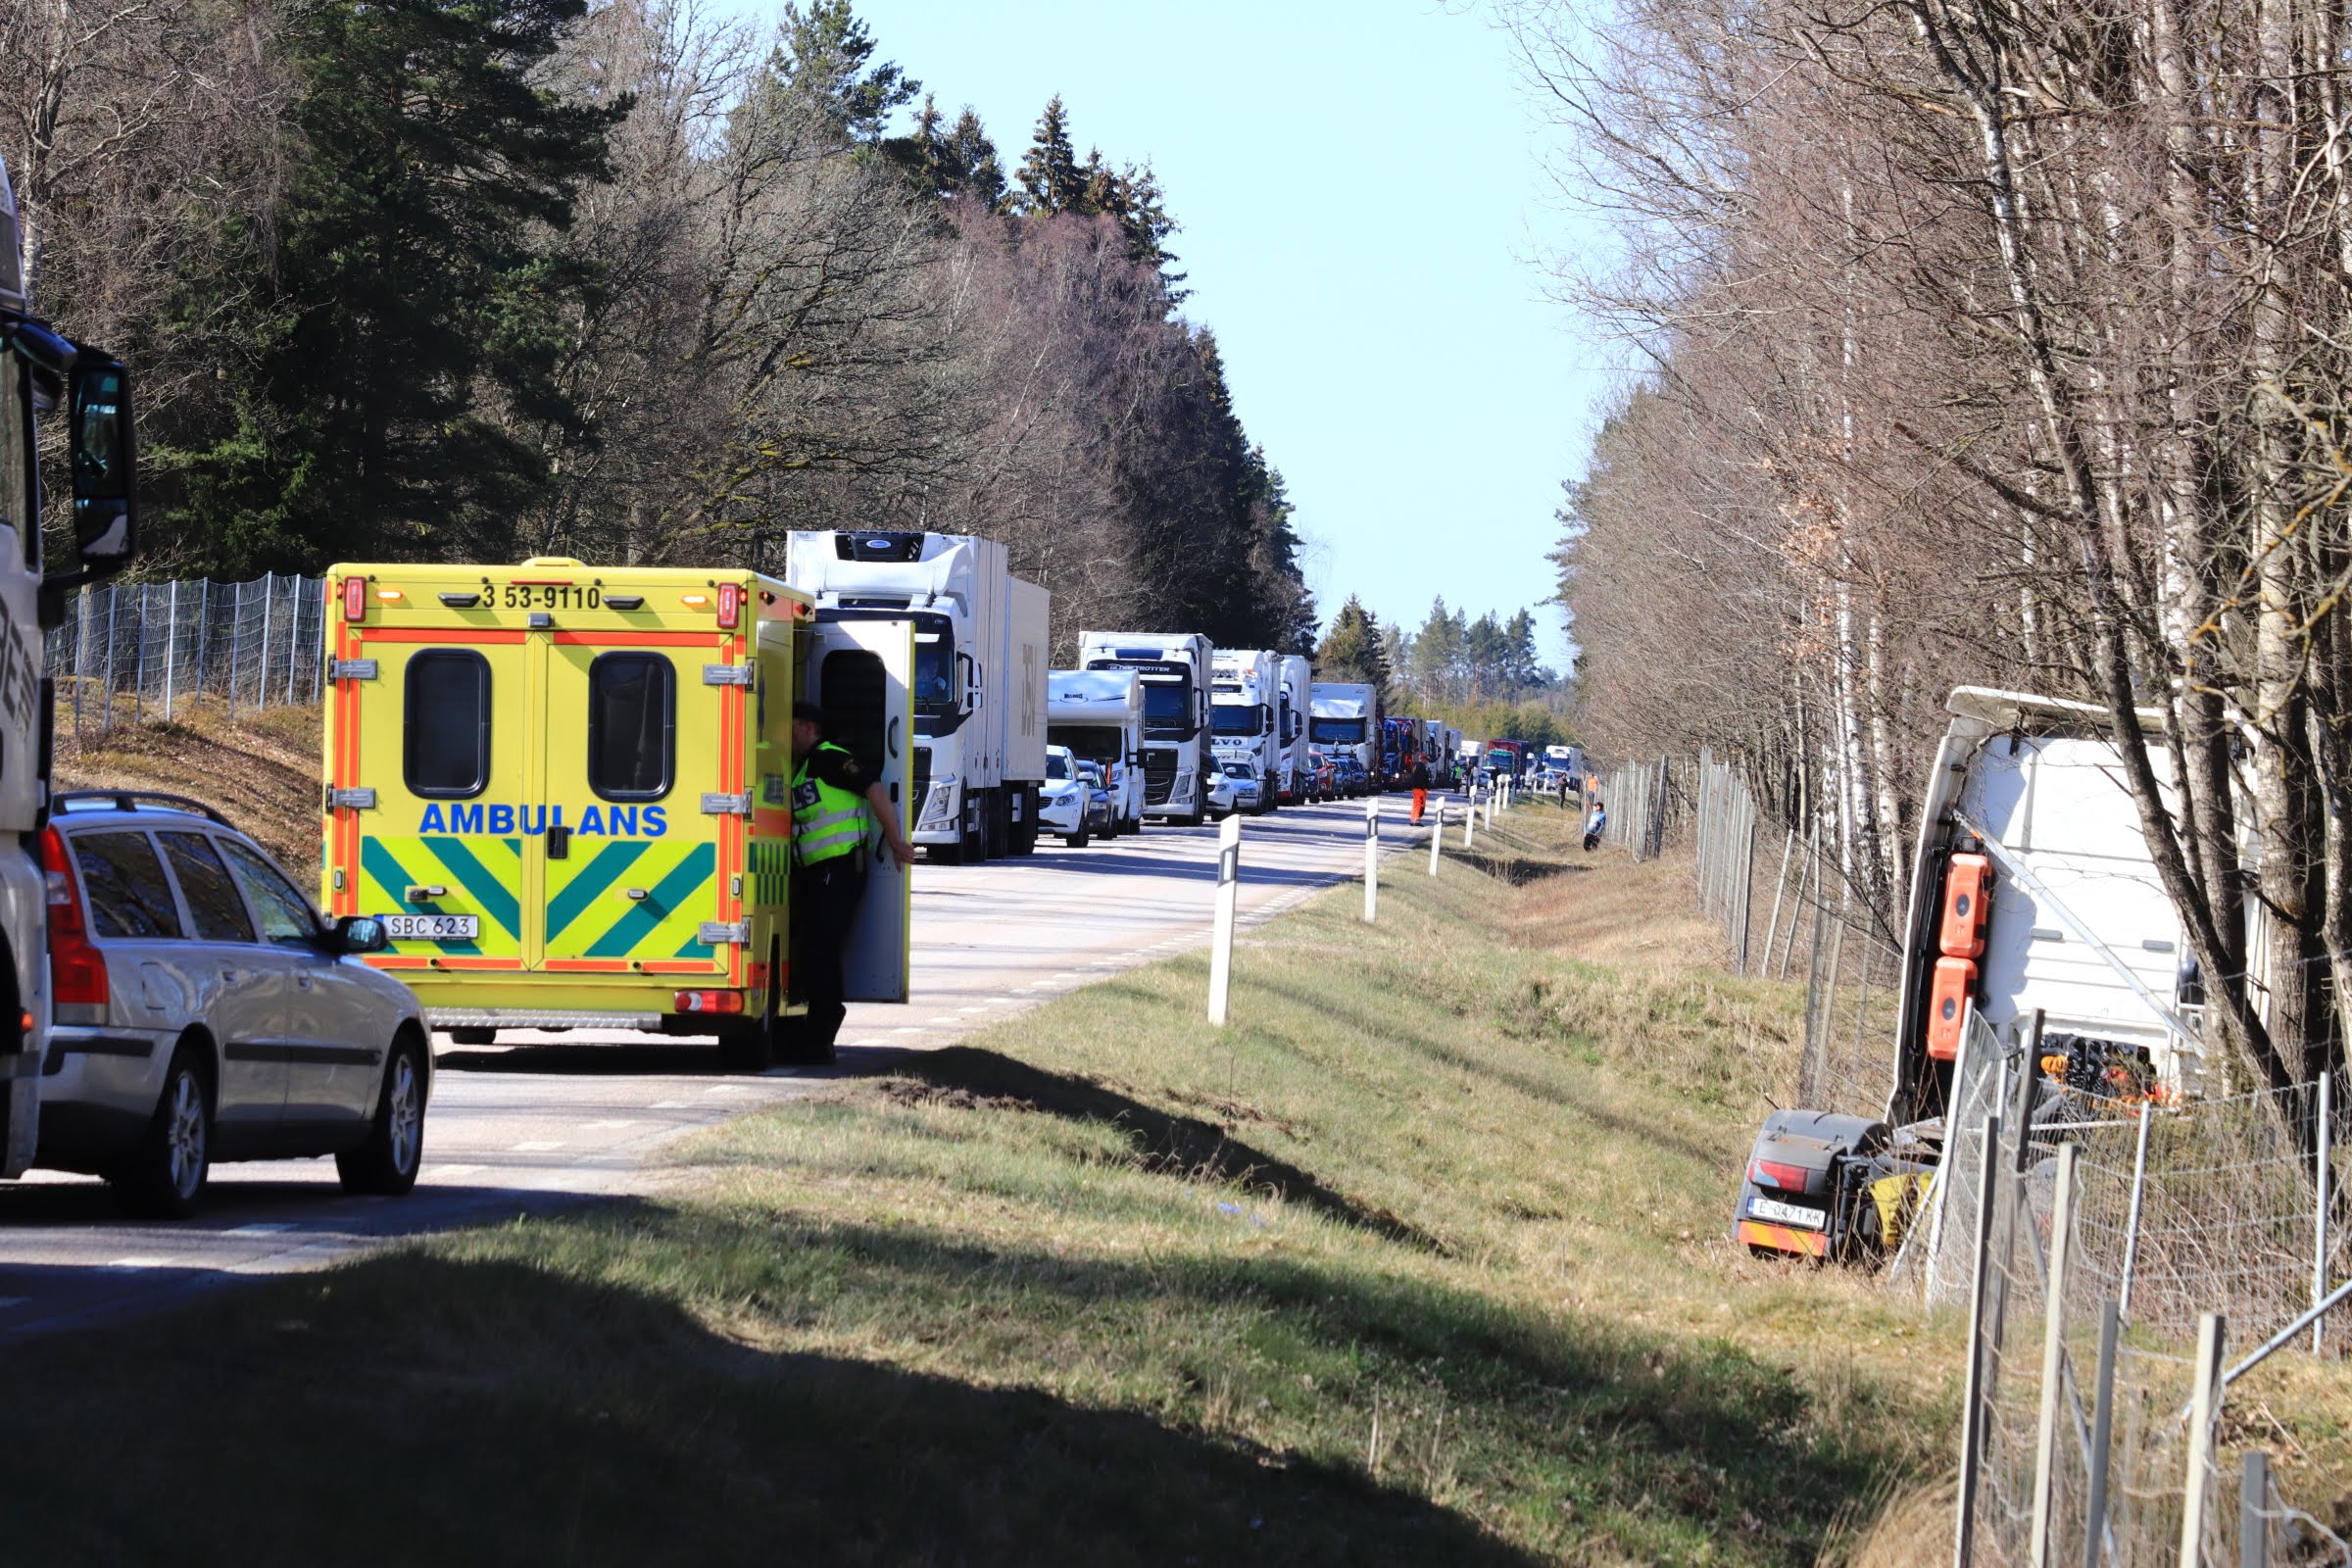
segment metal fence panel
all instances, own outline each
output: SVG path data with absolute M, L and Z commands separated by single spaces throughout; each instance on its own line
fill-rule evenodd
M 320 691 L 324 619 L 323 579 L 273 573 L 251 581 L 230 583 L 197 579 L 101 586 L 82 590 L 70 601 L 65 620 L 45 638 L 45 671 L 56 683 L 58 724 L 78 738 L 104 734 L 118 724 L 174 720 L 190 703 L 217 702 L 231 712 L 318 701 Z

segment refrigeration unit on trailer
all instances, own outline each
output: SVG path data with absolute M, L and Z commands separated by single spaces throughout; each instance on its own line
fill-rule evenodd
M 367 959 L 410 984 L 433 1026 L 476 1043 L 509 1028 L 606 1028 L 719 1037 L 732 1062 L 750 1068 L 794 1052 L 789 907 L 794 817 L 791 723 L 796 699 L 824 706 L 837 742 L 858 756 L 905 812 L 917 626 L 906 617 L 819 624 L 808 597 L 749 570 L 589 566 L 569 558 L 538 558 L 518 565 L 339 564 L 328 571 L 324 900 L 333 914 L 382 917 L 391 949 Z M 863 845 L 868 882 L 844 964 L 849 1000 L 907 1000 L 909 884 L 875 834 Z
M 908 836 L 934 858 L 955 861 L 1032 852 L 1037 839 L 1036 799 L 1046 771 L 1046 660 L 1050 598 L 1045 590 L 1011 575 L 1004 547 L 992 539 L 918 531 L 834 530 L 792 533 L 786 579 L 814 600 L 819 624 L 911 618 L 915 628 L 914 736 Z
M 1050 745 L 1065 747 L 1078 759 L 1101 765 L 1112 800 L 1113 826 L 1108 836 L 1142 831 L 1145 808 L 1145 700 L 1142 679 L 1134 670 L 1054 670 L 1048 672 L 1048 737 Z
M 1283 803 L 1305 800 L 1311 741 L 1306 737 L 1312 662 L 1303 655 L 1287 655 L 1281 657 L 1281 755 L 1277 794 Z
M 2024 1071 L 2112 1100 L 2198 1095 L 2206 1072 L 2195 1030 L 2202 997 L 2180 920 L 2152 862 L 2103 707 L 1979 688 L 1959 688 L 1948 700 L 1949 722 L 1928 782 L 1911 874 L 1895 1029 L 1894 1073 L 1883 1118 L 1798 1110 L 1773 1112 L 1754 1143 L 1736 1218 L 1736 1237 L 1755 1250 L 1824 1257 L 1870 1256 L 1898 1242 L 1904 1208 L 1894 1195 L 1939 1162 L 1972 1008 L 2005 1051 L 2021 1050 L 2036 1009 L 2044 1020 L 2038 1055 Z M 2170 808 L 2174 808 L 2167 759 L 2160 746 L 2150 755 Z M 2141 723 L 2160 732 L 2162 715 L 2147 710 Z
M 125 367 L 102 351 L 65 337 L 33 317 L 21 273 L 18 215 L 5 165 L 0 163 L 0 1176 L 19 1176 L 36 1155 L 40 1082 L 55 1009 L 74 1007 L 103 1021 L 109 1002 L 104 964 L 59 965 L 53 996 L 46 925 L 55 889 L 48 871 L 65 872 L 65 849 L 47 825 L 52 777 L 52 685 L 43 674 L 43 631 L 64 623 L 67 590 L 119 572 L 135 549 L 135 468 L 129 375 Z M 63 409 L 73 511 L 69 562 L 44 560 L 39 437 L 49 416 Z
M 1284 750 L 1281 739 L 1281 657 L 1269 651 L 1217 650 L 1213 659 L 1211 708 L 1213 750 L 1218 759 L 1250 762 L 1259 784 L 1256 814 L 1275 809 L 1278 794 L 1276 786 Z
M 1310 688 L 1309 737 L 1314 747 L 1335 759 L 1343 755 L 1353 759 L 1367 776 L 1377 776 L 1380 716 L 1379 695 L 1370 684 L 1314 682 Z
M 1087 670 L 1134 670 L 1139 677 L 1145 698 L 1146 814 L 1190 824 L 1202 822 L 1208 807 L 1206 780 L 1212 759 L 1209 707 L 1213 647 L 1201 634 L 1082 631 L 1078 663 Z

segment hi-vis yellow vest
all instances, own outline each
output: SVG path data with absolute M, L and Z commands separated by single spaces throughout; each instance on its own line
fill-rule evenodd
M 806 759 L 796 768 L 793 781 L 795 863 L 806 867 L 858 852 L 865 836 L 866 808 L 863 798 L 809 776 Z M 820 743 L 816 750 L 848 755 L 846 750 L 830 743 Z

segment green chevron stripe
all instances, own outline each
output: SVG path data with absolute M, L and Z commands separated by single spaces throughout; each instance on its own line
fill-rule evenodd
M 605 894 L 652 845 L 651 841 L 614 841 L 604 846 L 548 904 L 545 940 L 552 945 L 595 900 Z
M 367 874 L 401 900 L 406 907 L 414 912 L 435 914 L 444 912 L 436 903 L 428 901 L 409 901 L 404 897 L 410 887 L 417 885 L 390 851 L 378 839 L 363 838 L 362 862 Z M 481 951 L 476 942 L 465 939 L 439 940 L 434 945 L 445 954 L 455 956 L 479 956 Z
M 512 939 L 519 934 L 520 911 L 517 894 L 487 869 L 462 838 L 428 837 L 417 841 L 438 858 L 482 908 Z
M 679 905 L 710 881 L 715 861 L 715 846 L 705 843 L 696 845 L 673 871 L 657 884 L 582 955 L 588 957 L 615 957 L 628 956 Z

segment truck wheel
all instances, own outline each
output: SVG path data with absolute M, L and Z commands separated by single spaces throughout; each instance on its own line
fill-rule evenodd
M 171 1059 L 155 1112 L 136 1149 L 109 1178 L 125 1209 L 142 1217 L 183 1219 L 192 1215 L 208 1178 L 214 1110 L 211 1091 L 200 1064 L 201 1047 L 183 1044 Z
M 335 1164 L 345 1192 L 382 1196 L 400 1196 L 412 1191 L 420 1168 L 422 1132 L 426 1105 L 426 1085 L 421 1051 L 415 1037 L 405 1032 L 396 1038 L 387 1055 L 385 1075 L 377 1109 L 367 1142 L 356 1150 L 337 1153 Z

